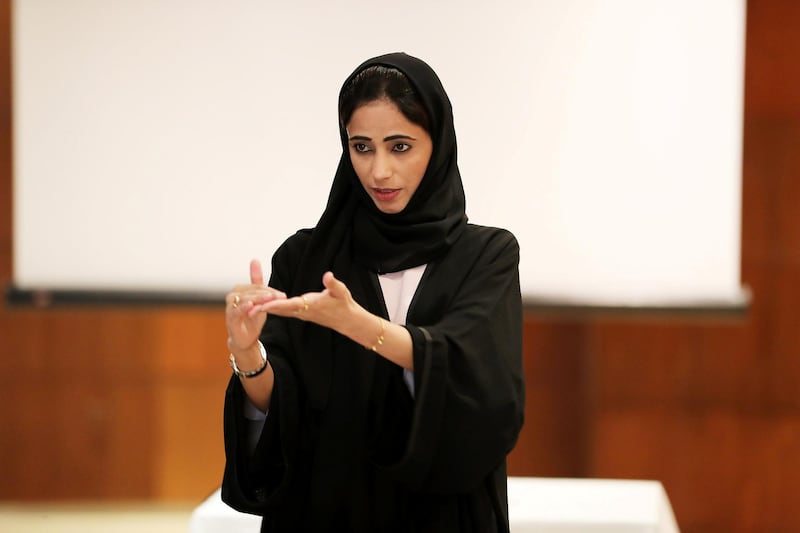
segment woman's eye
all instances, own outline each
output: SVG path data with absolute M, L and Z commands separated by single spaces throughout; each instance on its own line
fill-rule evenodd
M 369 151 L 369 148 L 366 144 L 362 143 L 354 143 L 352 146 L 355 151 L 360 153 L 364 153 Z
M 404 152 L 408 151 L 411 147 L 409 144 L 405 143 L 398 143 L 394 145 L 393 150 L 393 151 L 398 152 Z

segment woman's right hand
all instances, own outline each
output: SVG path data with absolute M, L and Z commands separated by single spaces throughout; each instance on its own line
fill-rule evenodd
M 252 351 L 256 344 L 267 317 L 267 312 L 254 310 L 255 306 L 278 299 L 286 299 L 285 293 L 271 288 L 264 284 L 262 267 L 260 262 L 254 259 L 250 263 L 250 285 L 237 285 L 226 297 L 226 324 L 228 335 L 228 347 L 233 354 L 242 353 Z

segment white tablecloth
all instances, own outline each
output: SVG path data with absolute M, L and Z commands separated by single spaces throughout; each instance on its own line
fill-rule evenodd
M 661 483 L 656 481 L 552 478 L 508 477 L 510 525 L 512 533 L 679 533 L 669 501 Z M 193 511 L 190 524 L 190 533 L 258 533 L 260 526 L 260 517 L 237 512 L 223 503 L 218 489 Z

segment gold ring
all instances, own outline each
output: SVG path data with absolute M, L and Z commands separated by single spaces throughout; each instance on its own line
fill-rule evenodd
M 307 311 L 309 308 L 309 304 L 307 299 L 306 296 L 304 296 L 302 297 L 303 303 L 303 311 Z
M 237 294 L 236 294 L 233 301 L 232 306 L 234 309 L 237 308 L 240 301 L 240 296 Z

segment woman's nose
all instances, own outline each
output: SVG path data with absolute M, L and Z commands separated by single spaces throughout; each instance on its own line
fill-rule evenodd
M 373 165 L 373 177 L 377 180 L 388 179 L 392 174 L 390 157 L 386 154 L 382 154 L 380 151 L 375 154 Z

